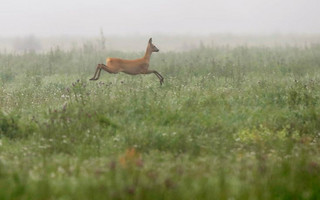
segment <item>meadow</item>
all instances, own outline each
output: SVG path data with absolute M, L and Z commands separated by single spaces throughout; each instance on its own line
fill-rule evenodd
M 0 199 L 193 199 L 320 199 L 320 43 L 310 43 L 302 46 L 289 45 L 273 46 L 259 45 L 255 46 L 201 45 L 197 48 L 181 52 L 169 51 L 152 54 L 150 69 L 155 69 L 164 76 L 164 83 L 161 87 L 155 74 L 132 76 L 124 74 L 110 74 L 103 72 L 97 82 L 89 81 L 98 63 L 104 63 L 107 56 L 130 59 L 143 56 L 143 52 L 108 51 L 86 46 L 65 51 L 55 47 L 48 52 L 0 53 Z M 160 49 L 162 45 L 155 43 Z

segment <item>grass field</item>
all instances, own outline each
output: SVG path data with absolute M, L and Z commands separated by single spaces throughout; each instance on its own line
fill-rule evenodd
M 164 85 L 160 86 L 159 81 L 155 75 L 130 76 L 123 74 L 114 75 L 102 73 L 99 81 L 90 82 L 97 64 L 104 63 L 107 56 L 130 59 L 142 56 L 143 52 L 100 51 L 91 48 L 75 49 L 67 52 L 55 49 L 47 53 L 0 54 L 0 199 L 279 199 L 320 199 L 320 44 L 302 46 L 241 46 L 233 47 L 223 46 L 201 47 L 185 52 L 169 52 L 153 54 L 150 68 L 159 71 L 164 77 Z

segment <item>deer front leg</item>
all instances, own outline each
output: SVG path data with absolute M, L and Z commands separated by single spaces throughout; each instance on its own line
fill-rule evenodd
M 113 71 L 109 69 L 107 65 L 102 64 L 98 64 L 97 69 L 95 73 L 93 78 L 89 79 L 92 80 L 98 80 L 100 76 L 102 69 L 108 72 L 109 73 L 114 74 L 119 73 L 114 71 Z
M 154 73 L 157 75 L 160 80 L 160 81 L 161 86 L 164 81 L 164 79 L 161 74 L 156 71 Z
M 145 74 L 149 74 L 153 73 L 158 77 L 160 81 L 160 85 L 162 85 L 164 79 L 157 71 L 153 70 L 149 70 L 143 73 Z

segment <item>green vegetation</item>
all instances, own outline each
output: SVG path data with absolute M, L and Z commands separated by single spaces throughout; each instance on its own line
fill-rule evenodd
M 240 46 L 236 47 L 218 46 L 209 48 L 204 45 L 188 52 L 172 52 L 153 54 L 150 68 L 159 71 L 165 78 L 163 87 L 154 75 L 131 76 L 124 74 L 113 75 L 103 72 L 99 81 L 93 82 L 88 81 L 92 76 L 98 63 L 104 63 L 106 55 L 131 59 L 144 54 L 96 50 L 88 47 L 67 52 L 55 49 L 47 53 L 0 54 L 0 199 L 320 199 L 320 45 L 316 44 L 302 47 L 287 46 L 283 47 L 258 46 L 254 47 Z

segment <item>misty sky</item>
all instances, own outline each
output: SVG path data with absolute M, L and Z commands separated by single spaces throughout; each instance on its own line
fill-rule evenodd
M 113 1 L 105 0 L 49 0 L 1 0 L 0 11 L 0 36 L 19 36 L 32 34 L 40 36 L 71 35 L 98 36 L 101 27 L 106 35 L 128 34 L 143 34 L 160 33 L 189 34 L 232 33 L 320 33 L 320 0 L 154 0 L 117 0 Z

